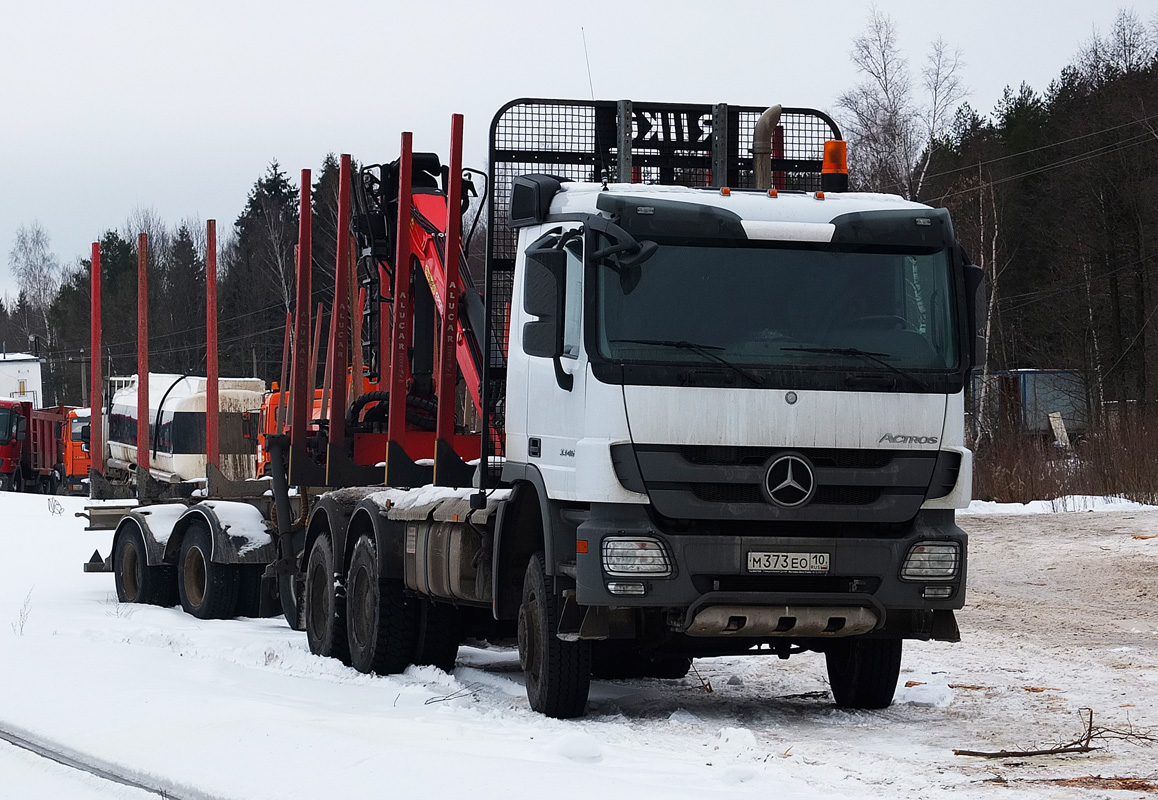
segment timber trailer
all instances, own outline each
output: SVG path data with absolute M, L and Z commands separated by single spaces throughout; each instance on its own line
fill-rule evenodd
M 275 596 L 291 626 L 304 628 L 311 650 L 367 672 L 396 673 L 415 663 L 451 668 L 463 637 L 517 638 L 531 708 L 561 719 L 584 713 L 591 676 L 682 676 L 695 656 L 824 652 L 835 703 L 851 708 L 883 708 L 893 700 L 904 639 L 957 641 L 954 611 L 964 604 L 967 539 L 953 515 L 970 500 L 972 458 L 964 443 L 964 383 L 976 352 L 982 275 L 957 243 L 948 213 L 893 196 L 850 192 L 838 126 L 821 112 L 796 108 L 522 99 L 502 107 L 490 127 L 485 271 L 477 283 L 465 255 L 461 226 L 474 172 L 462 169 L 462 117 L 453 116 L 449 166 L 402 135 L 399 159 L 352 172 L 348 156 L 341 163 L 338 241 L 321 419 L 310 419 L 317 387 L 308 365 L 310 262 L 298 270 L 288 420 L 262 443 L 270 458 L 271 497 L 209 476 L 207 500 L 144 506 L 117 522 L 112 567 L 121 599 L 171 600 L 175 583 L 187 610 L 204 617 L 239 614 L 240 569 L 249 564 L 248 605 L 267 608 Z M 311 252 L 309 173 L 303 170 L 299 251 Z

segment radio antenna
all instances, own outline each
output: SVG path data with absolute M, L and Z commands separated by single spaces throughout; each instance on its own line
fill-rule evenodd
M 589 82 L 589 86 L 592 102 L 595 102 L 595 95 L 593 89 L 593 82 L 585 34 L 585 30 L 581 25 L 581 33 L 587 71 L 587 75 Z
M 590 91 L 593 111 L 596 103 L 589 57 L 585 35 L 585 29 L 581 25 L 581 33 Z M 595 135 L 597 154 L 600 163 L 602 188 L 606 191 L 609 178 L 608 171 L 603 159 L 603 151 L 598 146 L 598 125 L 596 125 L 595 131 Z

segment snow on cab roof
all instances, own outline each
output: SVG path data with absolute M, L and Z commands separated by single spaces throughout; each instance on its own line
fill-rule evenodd
M 820 193 L 824 199 L 818 199 L 817 193 L 780 190 L 774 198 L 764 191 L 733 189 L 729 195 L 722 195 L 719 189 L 701 189 L 677 186 L 611 183 L 605 190 L 617 195 L 645 199 L 660 196 L 665 200 L 716 207 L 737 213 L 743 220 L 775 222 L 831 223 L 833 219 L 845 214 L 864 211 L 910 209 L 916 212 L 928 210 L 929 206 L 889 194 L 850 192 L 842 193 Z M 591 213 L 595 208 L 596 199 L 603 189 L 600 183 L 564 182 L 551 203 L 551 214 Z

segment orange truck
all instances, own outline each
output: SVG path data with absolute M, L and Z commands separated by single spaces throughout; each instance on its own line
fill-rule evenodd
M 35 492 L 54 494 L 58 492 L 63 482 L 65 468 L 64 460 L 63 433 L 69 409 L 64 406 L 46 409 L 33 409 L 30 402 L 0 398 L 0 488 L 5 490 Z
M 61 486 L 64 494 L 88 496 L 89 492 L 85 481 L 88 477 L 90 465 L 89 440 L 86 430 L 90 422 L 91 413 L 89 408 L 74 408 L 67 411 L 67 430 L 62 434 L 63 465 Z

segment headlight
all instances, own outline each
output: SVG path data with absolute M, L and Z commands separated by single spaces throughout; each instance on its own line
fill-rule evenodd
M 910 580 L 948 580 L 957 577 L 960 565 L 960 545 L 956 542 L 920 542 L 913 546 L 907 556 L 901 570 L 901 577 Z
M 671 562 L 662 543 L 655 539 L 642 539 L 622 537 L 612 537 L 603 539 L 602 550 L 603 568 L 609 576 L 630 576 L 647 575 L 657 577 L 662 577 L 672 574 Z

